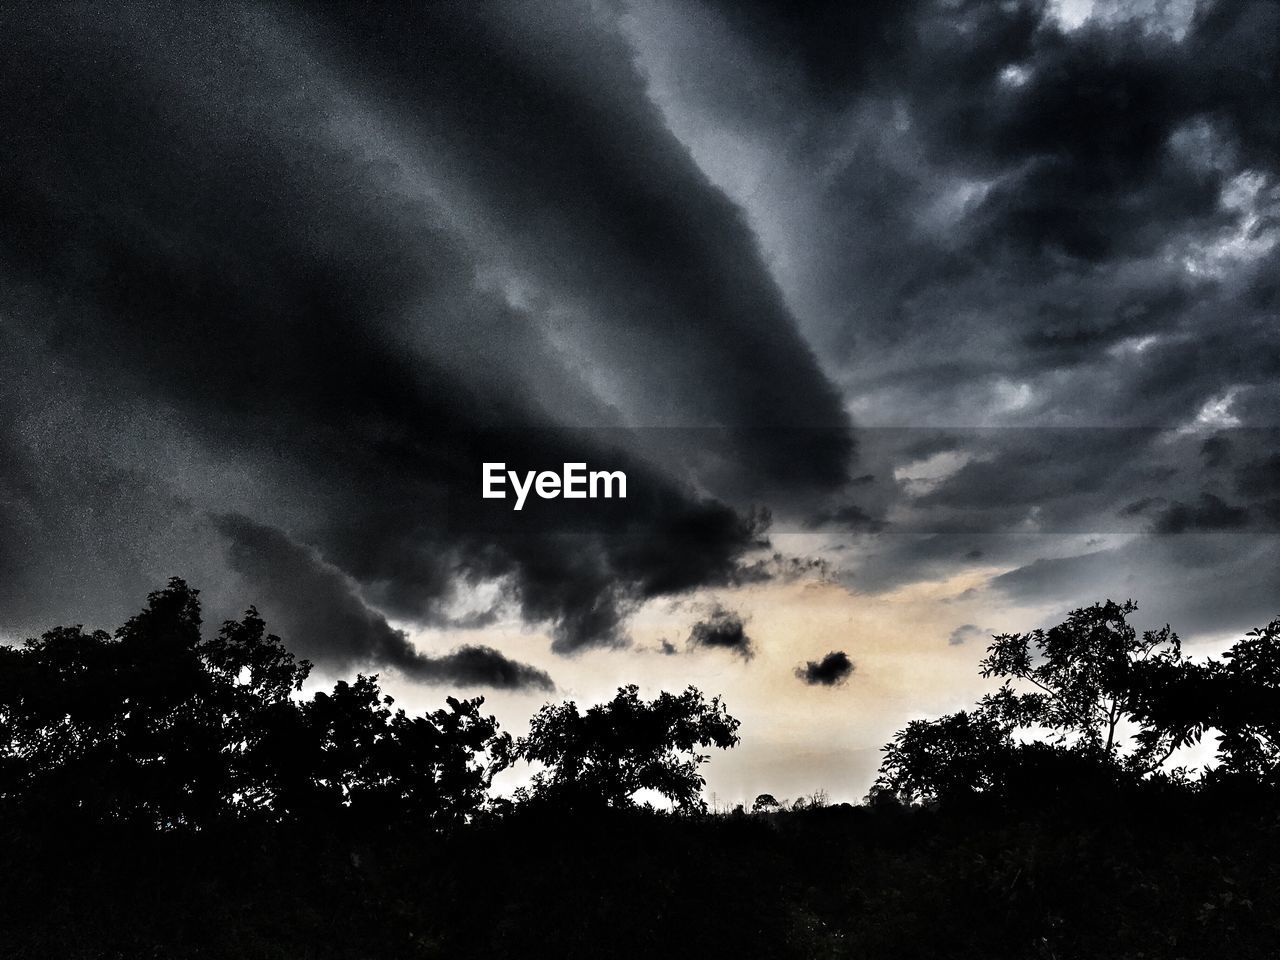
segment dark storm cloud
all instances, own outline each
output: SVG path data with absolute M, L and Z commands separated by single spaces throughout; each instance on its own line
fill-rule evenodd
M 810 686 L 841 686 L 854 674 L 855 664 L 844 651 L 832 651 L 818 661 L 809 661 L 795 669 L 795 676 Z
M 1211 468 L 1217 468 L 1230 462 L 1232 447 L 1229 436 L 1225 434 L 1217 434 L 1204 440 L 1201 446 L 1201 453 L 1207 466 Z
M 1146 514 L 1154 508 L 1166 502 L 1163 498 L 1157 497 L 1144 497 L 1125 505 L 1119 510 L 1118 514 L 1122 517 L 1133 517 Z
M 687 639 L 688 645 L 692 648 L 704 647 L 727 650 L 747 660 L 752 659 L 755 653 L 752 639 L 746 634 L 744 622 L 740 615 L 716 603 L 704 619 L 694 624 Z
M 1234 622 L 1267 616 L 1277 584 L 1205 532 L 1227 531 L 1255 561 L 1267 556 L 1280 508 L 1263 466 L 1276 443 L 1249 431 L 1280 423 L 1280 325 L 1277 321 L 1280 111 L 1268 96 L 1280 69 L 1280 6 L 1231 0 L 1191 5 L 1098 2 L 1083 25 L 1066 24 L 1049 2 L 842 4 L 723 3 L 707 16 L 666 0 L 635 0 L 635 42 L 673 125 L 757 223 L 804 330 L 845 385 L 857 415 L 891 425 L 998 425 L 1016 430 L 861 430 L 860 460 L 881 481 L 811 513 L 845 544 L 836 578 L 856 591 L 880 591 L 984 568 L 1014 571 L 995 582 L 996 596 L 1045 604 L 1057 597 L 1086 602 L 1136 583 L 1132 594 L 1152 606 L 1170 592 L 1199 630 L 1210 623 L 1194 604 Z M 877 527 L 856 513 L 853 530 L 836 524 L 836 509 L 851 502 Z M 717 148 L 741 143 L 742 164 Z
M 1230 444 L 1244 463 L 1233 470 L 1202 456 L 1203 435 L 1197 432 L 1117 428 L 1083 429 L 1054 428 L 952 431 L 965 458 L 933 480 L 904 486 L 894 510 L 895 522 L 882 533 L 858 538 L 855 549 L 844 554 L 838 579 L 857 591 L 879 592 L 920 580 L 940 581 L 968 570 L 1006 568 L 1018 572 L 994 581 L 1001 592 L 1013 581 L 1035 580 L 1037 603 L 1051 596 L 1055 580 L 1039 571 L 1070 570 L 1055 582 L 1063 594 L 1075 596 L 1080 582 L 1099 582 L 1098 590 L 1114 589 L 1092 578 L 1074 579 L 1091 565 L 1113 572 L 1118 538 L 1138 536 L 1147 547 L 1125 552 L 1135 568 L 1125 575 L 1172 589 L 1176 565 L 1185 564 L 1188 581 L 1175 588 L 1198 596 L 1192 586 L 1203 573 L 1195 552 L 1209 543 L 1194 537 L 1181 550 L 1165 549 L 1145 534 L 1180 535 L 1213 531 L 1258 537 L 1277 531 L 1276 495 L 1268 490 L 1265 450 L 1275 448 L 1275 430 L 1232 429 L 1214 435 Z M 1260 616 L 1257 593 L 1247 597 L 1246 580 L 1222 582 L 1229 593 L 1238 581 L 1241 602 Z M 865 441 L 869 450 L 885 444 L 873 433 Z M 1227 557 L 1215 550 L 1210 555 L 1217 564 Z M 1240 483 L 1244 476 L 1259 478 L 1257 483 Z
M 403 126 L 423 137 L 460 189 L 473 198 L 486 229 L 498 235 L 501 259 L 541 296 L 563 305 L 563 331 L 610 371 L 619 392 L 651 422 L 725 425 L 730 447 L 753 458 L 751 481 L 764 487 L 823 490 L 846 479 L 852 443 L 838 397 L 799 336 L 738 209 L 708 183 L 647 97 L 630 51 L 613 25 L 572 4 L 534 2 L 503 6 L 389 4 L 355 14 L 320 5 L 324 35 L 342 62 L 394 102 Z
M 890 489 L 893 522 L 864 527 L 863 531 L 893 534 L 1134 533 L 1149 531 L 1152 516 L 1178 502 L 1187 522 L 1220 525 L 1231 523 L 1256 530 L 1270 528 L 1261 514 L 1238 502 L 1243 489 L 1218 459 L 1205 456 L 1202 431 L 1112 427 L 1072 428 L 1042 427 L 948 430 L 864 429 L 863 443 L 868 456 L 886 455 L 902 464 Z M 1211 438 L 1217 447 L 1236 449 L 1251 464 L 1265 462 L 1258 455 L 1275 445 L 1276 431 L 1238 428 L 1218 432 Z M 964 560 L 984 559 L 979 547 L 971 546 L 962 551 Z M 911 451 L 934 449 L 940 452 L 916 461 Z M 1265 501 L 1267 495 L 1259 485 L 1253 498 Z M 935 444 L 921 442 L 930 436 L 949 439 Z
M 1273 293 L 1265 304 L 1219 273 L 1251 270 L 1249 260 L 1218 262 L 1220 242 L 1240 229 L 1264 235 L 1271 187 L 1263 184 L 1258 222 L 1247 198 L 1253 174 L 1275 175 L 1276 108 L 1257 99 L 1277 68 L 1276 6 L 1269 3 L 1200 3 L 1194 17 L 1179 21 L 1177 9 L 1098 3 L 1096 16 L 1078 29 L 1065 29 L 1045 3 L 915 3 L 860 5 L 720 4 L 733 55 L 724 61 L 675 60 L 665 81 L 714 133 L 755 140 L 790 177 L 762 218 L 814 184 L 806 218 L 770 223 L 792 246 L 794 294 L 808 305 L 807 330 L 847 364 L 847 381 L 893 422 L 1033 422 L 1053 415 L 1057 422 L 1177 423 L 1234 383 L 1251 382 L 1250 398 L 1274 394 L 1275 326 L 1260 322 L 1259 310 L 1274 312 Z M 751 110 L 734 97 L 733 80 L 761 74 L 786 91 Z M 1026 398 L 1011 409 L 991 401 L 991 393 L 1025 388 Z M 704 25 L 689 48 L 725 34 Z M 797 67 L 805 82 L 788 87 Z M 669 16 L 679 5 L 656 5 Z
M 714 4 L 736 30 L 750 37 L 768 50 L 772 57 L 798 66 L 808 87 L 822 98 L 848 97 L 850 91 L 873 82 L 885 67 L 908 55 L 914 43 L 914 15 L 924 5 L 914 0 L 874 0 L 856 5 L 836 0 L 807 0 L 792 4 L 777 0 L 743 0 Z
M 278 627 L 289 649 L 329 670 L 391 666 L 415 681 L 501 688 L 552 690 L 555 686 L 546 672 L 511 660 L 488 646 L 466 645 L 439 656 L 421 653 L 414 648 L 403 631 L 390 627 L 385 618 L 364 604 L 350 578 L 280 531 L 236 515 L 226 514 L 210 518 L 228 541 L 231 566 L 264 595 L 257 604 Z
M 1149 605 L 1168 592 L 1202 629 L 1196 602 L 1233 622 L 1268 615 L 1276 587 L 1263 560 L 1280 508 L 1264 465 L 1276 442 L 1250 431 L 1280 423 L 1280 325 L 1277 321 L 1280 111 L 1270 96 L 1280 69 L 1280 6 L 1247 0 L 1165 5 L 1099 1 L 1084 24 L 1065 24 L 1050 3 L 781 4 L 767 1 L 717 4 L 709 16 L 663 0 L 636 0 L 635 42 L 673 125 L 760 226 L 803 327 L 848 388 L 851 410 L 888 425 L 1010 425 L 1006 431 L 861 430 L 860 459 L 879 478 L 873 500 L 857 489 L 857 507 L 884 525 L 845 531 L 839 579 L 857 591 L 881 591 L 919 580 L 941 581 L 976 567 L 1013 570 L 995 583 L 998 595 L 1041 604 L 1063 596 L 1086 603 L 1135 583 Z M 1116 539 L 1159 529 L 1170 534 L 1118 546 Z M 745 143 L 740 164 L 716 148 Z M 834 508 L 818 515 L 836 536 Z M 1201 534 L 1230 530 L 1224 542 Z M 1239 537 L 1241 556 L 1223 545 Z
M 629 450 L 563 428 L 636 422 L 709 424 L 714 467 L 699 483 L 811 496 L 840 485 L 854 448 L 839 400 L 801 339 L 737 209 L 708 183 L 664 126 L 610 26 L 560 9 L 384 5 L 353 15 L 333 7 L 198 6 L 162 15 L 149 4 L 5 10 L 1 80 L 0 202 L 6 337 L 41 362 L 15 365 L 4 399 L 9 416 L 33 417 L 63 399 L 104 413 L 96 419 L 74 410 L 58 425 L 65 441 L 186 515 L 242 513 L 258 529 L 289 529 L 302 555 L 355 582 L 371 606 L 352 656 L 382 656 L 412 675 L 416 669 L 380 616 L 449 626 L 449 603 L 478 583 L 494 581 L 528 621 L 550 626 L 558 651 L 625 641 L 624 616 L 645 598 L 740 580 L 740 555 L 761 543 L 758 520 L 690 487 L 697 466 L 647 464 Z M 129 569 L 156 578 L 208 565 L 209 546 L 154 539 L 155 509 L 103 508 L 112 491 L 92 467 L 63 473 L 64 503 L 41 489 L 1 515 L 0 542 L 22 533 L 25 571 L 67 572 L 98 597 L 111 592 L 109 564 L 76 564 L 74 548 L 30 532 L 59 527 L 82 505 L 92 536 L 118 538 Z M 535 469 L 583 459 L 627 470 L 635 492 L 623 509 L 594 515 L 572 531 L 491 529 L 471 498 L 497 433 L 503 458 Z M 431 660 L 430 676 L 508 684 L 528 681 L 471 652 L 459 660 Z M 32 490 L 31 469 L 47 484 L 48 454 L 19 435 L 5 485 Z M 240 557 L 240 572 L 267 582 L 271 570 Z
M 1191 530 L 1213 531 L 1218 530 L 1231 530 L 1243 528 L 1248 521 L 1248 511 L 1227 503 L 1212 493 L 1202 493 L 1196 501 L 1189 504 L 1178 501 L 1171 504 L 1159 514 L 1154 525 L 1155 532 L 1176 534 Z
M 198 6 L 160 16 L 152 5 L 10 7 L 0 17 L 0 306 L 0 398 L 13 455 L 0 469 L 0 545 L 1 589 L 37 618 L 60 580 L 80 583 L 87 603 L 205 562 L 223 545 L 184 541 L 207 510 L 279 529 L 348 578 L 378 616 L 445 627 L 472 588 L 497 585 L 499 601 L 552 632 L 557 651 L 624 643 L 626 614 L 651 597 L 788 575 L 778 564 L 742 560 L 762 543 L 763 504 L 783 526 L 829 534 L 845 568 L 829 577 L 868 591 L 985 568 L 1014 570 L 996 589 L 1045 598 L 1039 559 L 1093 587 L 1076 562 L 1177 588 L 1230 557 L 1200 534 L 1275 532 L 1280 512 L 1267 441 L 1243 441 L 1238 430 L 1280 424 L 1279 113 L 1272 95 L 1280 62 L 1280 7 L 1264 0 L 1169 4 L 1096 3 L 1083 25 L 1067 24 L 1049 2 L 693 3 L 657 0 L 565 3 Z M 642 497 L 563 526 L 533 517 L 519 533 L 463 496 L 497 435 L 505 458 L 532 469 L 585 459 L 627 469 Z M 1144 551 L 1094 537 L 1154 530 L 1182 542 Z M 895 429 L 852 436 L 845 411 Z M 1251 578 L 1214 581 L 1256 607 Z M 1006 432 L 895 428 L 1022 427 Z
M 1236 476 L 1236 489 L 1242 495 L 1253 499 L 1268 500 L 1280 497 L 1280 452 L 1275 452 L 1259 457 L 1241 465 Z M 1273 443 L 1280 440 L 1280 436 L 1273 432 L 1272 437 Z
M 885 520 L 872 514 L 865 508 L 855 503 L 846 503 L 819 513 L 810 520 L 811 524 L 815 526 L 835 527 L 853 532 L 872 532 L 882 529 L 886 524 Z

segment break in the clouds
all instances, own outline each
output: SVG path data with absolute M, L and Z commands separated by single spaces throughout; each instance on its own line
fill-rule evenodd
M 545 631 L 559 654 L 628 644 L 628 618 L 649 601 L 812 571 L 859 596 L 960 575 L 985 577 L 987 598 L 1052 607 L 1124 594 L 1227 629 L 1275 616 L 1280 498 L 1275 452 L 1280 421 L 1280 110 L 1280 6 L 1263 0 L 816 3 L 540 0 L 521 4 L 205 4 L 161 12 L 152 4 L 6 6 L 0 20 L 0 629 L 8 635 L 59 620 L 112 619 L 172 573 L 216 596 L 278 610 L 300 645 L 333 667 L 378 662 L 438 682 L 538 687 L 545 679 L 490 652 L 414 651 L 390 622 L 452 629 L 514 618 Z M 486 458 L 537 470 L 580 460 L 628 472 L 626 509 L 583 514 L 571 525 L 495 526 L 468 495 Z M 814 538 L 811 558 L 769 560 L 764 518 Z M 305 612 L 323 582 L 352 634 L 340 638 Z
M 839 686 L 845 684 L 855 671 L 855 664 L 844 651 L 831 651 L 819 660 L 807 662 L 795 670 L 796 676 L 806 684 L 812 686 Z

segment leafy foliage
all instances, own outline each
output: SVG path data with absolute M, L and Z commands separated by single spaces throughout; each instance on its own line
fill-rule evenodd
M 159 828 L 205 829 L 226 818 L 253 817 L 271 820 L 332 816 L 349 809 L 383 823 L 411 815 L 442 823 L 460 823 L 483 805 L 491 774 L 487 753 L 509 751 L 510 741 L 479 709 L 484 700 L 447 700 L 447 708 L 417 718 L 393 709 L 373 677 L 360 677 L 304 702 L 297 698 L 311 665 L 292 656 L 251 607 L 241 620 L 225 622 L 215 636 L 202 641 L 198 592 L 176 578 L 112 636 L 75 627 L 54 629 L 18 648 L 0 648 L 0 803 L 42 817 L 127 822 Z
M 718 697 L 708 700 L 692 685 L 680 694 L 663 692 L 650 702 L 643 701 L 635 684 L 620 688 L 612 701 L 590 707 L 582 714 L 574 701 L 544 706 L 531 720 L 529 734 L 516 742 L 514 756 L 546 766 L 534 779 L 534 794 L 569 803 L 600 803 L 618 808 L 631 805 L 633 795 L 642 789 L 654 790 L 683 810 L 704 808 L 701 792 L 705 782 L 698 769 L 709 757 L 697 748 L 730 748 L 737 744 L 739 722 L 729 715 Z
M 980 666 L 982 676 L 1005 678 L 999 692 L 983 699 L 982 709 L 1015 727 L 1039 726 L 1051 732 L 1058 743 L 1074 743 L 1086 751 L 1099 751 L 1109 760 L 1116 757 L 1119 747 L 1117 731 L 1124 722 L 1138 723 L 1154 677 L 1183 668 L 1180 640 L 1168 627 L 1138 635 L 1127 619 L 1138 608 L 1131 600 L 1121 604 L 1110 601 L 1072 611 L 1064 622 L 1047 630 L 996 636 Z M 1165 731 L 1148 725 L 1139 734 L 1136 751 L 1126 758 L 1129 765 L 1140 772 L 1151 772 L 1164 762 L 1179 743 Z M 1033 688 L 1030 692 L 1015 693 L 1011 681 L 1021 681 Z
M 1000 678 L 1001 686 L 970 710 L 932 720 L 911 721 L 888 745 L 874 792 L 914 803 L 985 792 L 1009 796 L 1022 791 L 1042 791 L 1124 778 L 1185 779 L 1186 771 L 1165 769 L 1177 749 L 1198 742 L 1209 729 L 1217 730 L 1219 764 L 1210 777 L 1238 776 L 1257 782 L 1274 782 L 1280 763 L 1280 620 L 1250 633 L 1219 660 L 1197 663 L 1184 659 L 1179 639 L 1169 626 L 1139 635 L 1127 621 L 1137 605 L 1108 601 L 1072 611 L 1063 623 L 1049 629 L 995 636 L 979 666 L 984 677 Z
M 1009 766 L 1015 747 L 1010 738 L 1011 724 L 986 711 L 962 711 L 933 721 L 913 720 L 886 746 L 877 789 L 890 791 L 906 802 L 945 798 L 968 793 L 990 791 L 1000 786 L 1000 777 Z
M 482 701 L 449 698 L 442 709 L 410 717 L 365 676 L 303 698 L 309 665 L 291 657 L 253 609 L 202 639 L 198 594 L 176 579 L 115 634 L 63 627 L 0 654 L 0 912 L 6 956 L 312 958 L 763 956 L 783 958 L 1271 957 L 1280 932 L 1280 831 L 1275 817 L 1280 731 L 1280 620 L 1251 632 L 1219 659 L 1188 662 L 1168 628 L 1139 637 L 1127 628 L 1132 604 L 1102 604 L 1076 612 L 1052 630 L 996 637 L 982 666 L 1001 686 L 969 710 L 907 725 L 889 745 L 871 805 L 830 804 L 822 791 L 791 804 L 760 793 L 750 814 L 708 815 L 700 798 L 705 750 L 736 745 L 738 722 L 694 688 L 644 701 L 634 685 L 585 712 L 572 703 L 544 706 L 518 742 L 481 713 Z M 1158 764 L 1171 745 L 1216 735 L 1219 765 L 1199 781 L 1165 775 Z M 486 798 L 494 773 L 520 758 L 542 766 L 528 803 L 499 805 Z M 642 788 L 659 791 L 685 814 L 670 817 L 635 803 Z
M 1280 782 L 1280 618 L 1250 632 L 1223 655 L 1223 663 L 1210 665 L 1208 686 L 1218 694 L 1211 699 L 1212 712 L 1203 723 L 1219 729 L 1218 752 L 1222 774 L 1274 785 Z

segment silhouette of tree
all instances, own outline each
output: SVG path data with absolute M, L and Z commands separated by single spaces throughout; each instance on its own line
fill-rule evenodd
M 621 687 L 610 702 L 590 707 L 582 714 L 573 701 L 544 705 L 532 719 L 528 735 L 516 741 L 513 757 L 545 765 L 534 777 L 534 794 L 573 804 L 600 803 L 614 807 L 631 806 L 633 794 L 642 789 L 653 789 L 683 810 L 706 809 L 700 793 L 705 782 L 698 769 L 709 757 L 695 751 L 712 746 L 727 750 L 737 744 L 739 721 L 730 716 L 717 696 L 709 701 L 692 685 L 679 695 L 665 692 L 648 703 L 640 699 L 636 685 Z
M 980 708 L 973 711 L 961 711 L 932 721 L 912 720 L 884 749 L 885 755 L 874 790 L 891 794 L 906 802 L 932 801 L 969 793 L 993 791 L 1003 786 L 1003 775 L 1010 765 L 1016 748 L 1011 738 L 1014 724 Z
M 57 628 L 4 653 L 0 699 L 6 764 L 17 776 L 6 778 L 6 798 L 21 797 L 32 807 L 55 813 L 113 818 L 169 826 L 208 821 L 232 789 L 221 749 L 234 732 L 222 729 L 220 676 L 207 670 L 201 658 L 198 592 L 175 578 L 166 589 L 149 595 L 147 608 L 118 629 L 113 638 L 101 630 L 86 634 L 81 627 Z
M 406 816 L 446 824 L 462 823 L 483 805 L 492 776 L 502 764 L 491 758 L 506 757 L 510 749 L 510 736 L 499 733 L 496 719 L 480 715 L 483 698 L 464 700 L 447 697 L 447 708 L 413 718 L 401 710 L 391 710 L 392 698 L 381 695 L 375 677 L 360 676 L 353 683 L 339 682 L 331 694 L 319 693 L 302 708 L 307 743 L 311 751 L 309 789 L 304 807 L 349 808 L 359 817 L 375 823 Z
M 1188 688 L 1201 669 L 1183 660 L 1179 639 L 1168 626 L 1139 635 L 1127 621 L 1137 604 L 1107 602 L 1071 611 L 1064 622 L 1049 629 L 995 636 L 980 666 L 982 676 L 1002 678 L 1000 690 L 984 697 L 975 708 L 932 721 L 913 721 L 888 744 L 876 789 L 890 792 L 907 801 L 931 800 L 959 794 L 1006 791 L 1035 777 L 1051 776 L 1054 765 L 1078 772 L 1088 768 L 1110 775 L 1147 775 L 1158 771 L 1178 747 L 1197 739 L 1204 724 L 1169 706 L 1175 690 Z M 1134 729 L 1127 749 L 1122 753 L 1119 730 Z M 1043 742 L 1023 742 L 1034 735 Z
M 1202 724 L 1218 729 L 1218 756 L 1221 774 L 1242 777 L 1271 785 L 1280 783 L 1280 618 L 1261 628 L 1251 631 L 1223 655 L 1223 660 L 1210 668 L 1208 685 L 1217 694 L 1209 698 L 1212 710 Z M 1191 701 L 1198 704 L 1203 698 Z
M 1109 601 L 1071 611 L 1064 622 L 1047 630 L 995 636 L 980 667 L 983 676 L 1004 678 L 1000 691 L 983 698 L 982 709 L 1020 728 L 1039 727 L 1051 732 L 1058 743 L 1074 743 L 1081 751 L 1099 751 L 1108 762 L 1121 756 L 1117 731 L 1126 725 L 1139 727 L 1133 738 L 1134 749 L 1124 757 L 1125 766 L 1139 773 L 1151 773 L 1162 765 L 1183 741 L 1168 728 L 1143 723 L 1151 709 L 1151 696 L 1186 667 L 1178 637 L 1168 626 L 1139 635 L 1127 619 L 1138 607 L 1132 600 L 1119 604 Z M 1020 681 L 1034 689 L 1028 692 L 1015 692 L 1012 681 Z
M 55 820 L 68 817 L 121 821 L 161 828 L 202 828 L 228 818 L 302 819 L 346 810 L 379 823 L 405 816 L 442 824 L 462 822 L 483 803 L 496 757 L 510 753 L 510 738 L 498 732 L 496 720 L 479 714 L 483 699 L 447 700 L 447 708 L 415 718 L 393 709 L 373 678 L 361 676 L 304 702 L 297 698 L 311 665 L 292 656 L 251 607 L 240 621 L 227 621 L 213 637 L 202 641 L 198 592 L 178 578 L 148 597 L 146 608 L 111 635 L 78 627 L 56 628 L 18 648 L 0 648 L 0 802 Z
M 519 742 L 500 732 L 480 700 L 448 699 L 441 709 L 411 717 L 365 675 L 304 698 L 309 664 L 294 659 L 253 609 L 202 639 L 198 593 L 175 579 L 114 634 L 65 626 L 0 654 L 0 922 L 7 956 L 628 956 L 900 957 L 905 956 L 1272 956 L 1278 930 L 1276 785 L 1280 735 L 1280 620 L 1251 632 L 1219 659 L 1189 664 L 1168 629 L 1139 637 L 1127 629 L 1128 604 L 1085 608 L 1050 630 L 994 638 L 982 667 L 1002 685 L 970 710 L 907 725 L 890 744 L 869 807 L 829 806 L 822 790 L 789 804 L 760 793 L 751 809 L 771 816 L 681 817 L 635 806 L 636 790 L 654 788 L 684 810 L 703 809 L 701 766 L 708 748 L 736 745 L 738 722 L 694 688 L 644 701 L 633 685 L 600 706 L 546 705 Z M 1219 769 L 1197 786 L 1152 774 L 1172 743 L 1189 741 L 1218 730 Z M 482 824 L 458 830 L 485 805 L 492 775 L 518 758 L 539 762 L 532 793 L 551 803 L 488 805 Z M 942 801 L 940 810 L 905 809 L 895 800 Z

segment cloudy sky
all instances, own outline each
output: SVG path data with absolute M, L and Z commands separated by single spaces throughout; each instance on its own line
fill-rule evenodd
M 974 669 L 989 634 L 1044 625 L 1080 603 L 1133 597 L 1141 625 L 1172 623 L 1194 652 L 1207 652 L 1280 613 L 1280 106 L 1280 5 L 1262 0 L 1062 0 L 1058 2 L 534 0 L 516 3 L 182 5 L 4 4 L 0 20 L 0 637 L 15 640 L 60 622 L 113 626 L 172 574 L 200 586 L 212 623 L 255 603 L 292 648 L 317 663 L 316 683 L 373 671 L 407 708 L 434 707 L 448 692 L 480 693 L 513 731 L 547 698 L 601 699 L 620 683 L 721 693 L 743 724 L 743 747 L 711 765 L 708 786 L 726 801 L 815 791 L 855 800 L 868 786 L 881 744 L 909 718 L 956 709 L 983 689 Z M 483 460 L 542 470 L 572 460 L 628 473 L 626 502 L 534 504 L 520 515 L 479 498 Z

